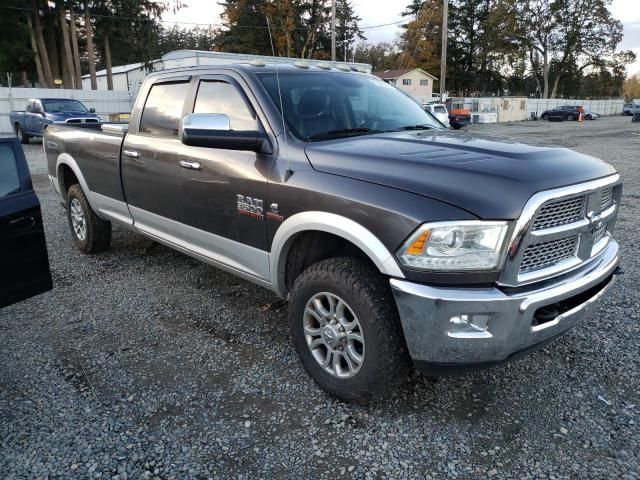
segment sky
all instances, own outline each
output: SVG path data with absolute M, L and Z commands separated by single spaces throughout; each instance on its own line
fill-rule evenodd
M 640 73 L 640 0 L 613 0 L 611 9 L 614 17 L 622 21 L 624 28 L 624 37 L 618 48 L 622 50 L 633 50 L 639 59 L 628 68 L 629 73 Z M 353 0 L 352 3 L 357 14 L 362 18 L 361 27 L 371 26 L 392 23 L 401 19 L 401 12 L 408 1 L 390 0 Z M 181 9 L 176 13 L 168 12 L 163 15 L 163 20 L 170 22 L 181 22 L 182 26 L 189 27 L 184 24 L 215 24 L 220 22 L 220 14 L 222 10 L 217 0 L 182 0 L 187 7 Z M 374 28 L 363 28 L 368 42 L 375 43 L 382 41 L 392 41 L 401 33 L 401 28 L 396 25 Z

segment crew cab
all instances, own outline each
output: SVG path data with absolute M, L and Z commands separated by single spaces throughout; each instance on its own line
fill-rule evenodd
M 100 118 L 95 112 L 94 108 L 87 109 L 80 101 L 72 99 L 56 98 L 35 98 L 28 100 L 24 111 L 15 111 L 10 113 L 10 121 L 21 143 L 28 144 L 31 137 L 42 137 L 44 131 L 48 125 L 55 123 L 62 123 L 89 126 L 99 126 Z
M 275 65 L 256 64 L 193 67 L 150 73 L 141 88 L 128 126 L 104 125 L 97 131 L 52 124 L 46 131 L 44 144 L 50 181 L 65 202 L 72 239 L 82 253 L 93 254 L 109 249 L 113 222 L 264 287 L 288 301 L 288 321 L 292 341 L 307 372 L 323 389 L 345 400 L 366 402 L 403 379 L 412 366 L 434 375 L 511 360 L 546 343 L 579 323 L 612 285 L 620 255 L 613 234 L 623 185 L 615 168 L 603 161 L 563 148 L 521 144 L 509 139 L 448 131 L 409 96 L 372 75 L 307 64 Z

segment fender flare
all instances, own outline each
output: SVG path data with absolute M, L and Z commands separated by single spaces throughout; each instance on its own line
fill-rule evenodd
M 85 179 L 81 172 L 81 171 L 74 158 L 70 155 L 66 153 L 63 153 L 58 156 L 56 163 L 56 179 L 62 196 L 65 198 L 66 193 L 63 188 L 62 179 L 60 174 L 61 166 L 64 165 L 70 168 L 73 172 L 78 180 L 83 191 L 93 211 L 101 218 L 103 217 L 99 212 L 98 207 Z
M 272 285 L 276 293 L 286 299 L 288 292 L 285 279 L 286 261 L 290 249 L 298 234 L 307 231 L 320 231 L 332 234 L 342 238 L 352 243 L 362 250 L 374 263 L 382 274 L 398 278 L 405 278 L 393 255 L 373 233 L 355 221 L 340 215 L 318 211 L 309 211 L 296 214 L 285 220 L 275 233 L 272 244 L 270 256 L 270 268 Z

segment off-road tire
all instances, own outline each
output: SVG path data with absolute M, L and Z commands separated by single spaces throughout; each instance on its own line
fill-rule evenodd
M 82 189 L 79 184 L 74 184 L 69 189 L 67 193 L 67 200 L 66 204 L 68 221 L 74 243 L 83 253 L 92 254 L 107 250 L 110 246 L 112 233 L 111 222 L 100 219 L 92 209 Z M 84 216 L 86 228 L 86 234 L 84 239 L 79 238 L 74 229 L 72 221 L 71 208 L 73 200 L 77 200 Z
M 21 144 L 29 144 L 30 138 L 19 125 L 16 125 L 15 129 L 16 133 L 16 135 L 20 141 Z
M 322 389 L 344 401 L 363 403 L 379 397 L 384 391 L 393 387 L 405 379 L 410 370 L 411 362 L 406 346 L 396 305 L 387 279 L 372 265 L 365 260 L 353 257 L 339 257 L 322 261 L 309 267 L 297 277 L 292 288 L 288 311 L 290 334 L 299 357 L 306 371 Z M 319 292 L 327 292 L 337 295 L 347 303 L 359 321 L 365 343 L 365 353 L 361 367 L 351 378 L 339 378 L 325 371 L 313 356 L 305 338 L 303 327 L 304 310 L 309 299 Z

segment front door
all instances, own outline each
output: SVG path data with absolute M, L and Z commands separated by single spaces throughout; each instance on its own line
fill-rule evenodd
M 43 116 L 42 103 L 38 100 L 33 100 L 25 113 L 25 132 L 32 134 L 41 135 L 43 131 L 46 121 Z
M 40 204 L 33 190 L 26 161 L 21 147 L 17 139 L 0 139 L 0 308 L 4 307 L 52 289 L 52 281 L 50 273 L 41 213 Z
M 267 197 L 267 176 L 274 159 L 274 155 L 243 151 L 182 145 L 181 150 L 182 182 L 180 195 L 183 199 L 181 217 L 181 222 L 193 229 L 186 230 L 191 234 L 190 241 L 196 246 L 206 248 L 211 246 L 211 254 L 224 263 L 257 277 L 269 279 L 269 271 L 266 214 L 268 210 Z M 237 79 L 225 75 L 209 75 L 196 79 L 195 95 L 188 113 L 212 113 L 228 115 L 231 130 L 264 131 L 263 122 Z

